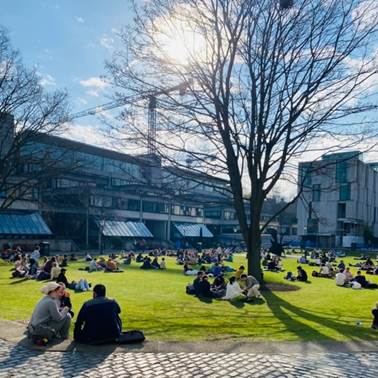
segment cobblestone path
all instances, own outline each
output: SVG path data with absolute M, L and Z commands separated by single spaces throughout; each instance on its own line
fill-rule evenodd
M 279 354 L 271 355 L 267 354 L 231 353 L 130 353 L 93 354 L 80 352 L 42 352 L 15 345 L 4 341 L 0 341 L 0 378 L 7 377 L 82 377 L 190 377 L 296 377 L 307 378 L 320 377 L 324 378 L 333 377 L 353 377 L 378 378 L 378 352 L 360 353 L 328 353 L 324 354 L 316 353 L 308 355 L 292 354 Z

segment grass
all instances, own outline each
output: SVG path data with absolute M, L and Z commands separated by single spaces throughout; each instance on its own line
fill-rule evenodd
M 93 284 L 102 283 L 106 285 L 109 297 L 116 298 L 122 309 L 122 320 L 125 329 L 142 329 L 149 340 L 192 341 L 234 339 L 254 341 L 271 340 L 281 341 L 358 340 L 378 340 L 378 332 L 371 329 L 371 310 L 378 300 L 378 290 L 355 290 L 335 286 L 334 280 L 311 277 L 312 267 L 305 267 L 310 277 L 311 283 L 291 283 L 299 289 L 295 291 L 263 291 L 265 302 L 254 303 L 234 302 L 215 300 L 205 302 L 185 293 L 185 287 L 193 278 L 182 275 L 182 266 L 176 266 L 174 258 L 166 258 L 168 270 L 164 271 L 142 271 L 135 262 L 130 266 L 121 266 L 125 273 L 88 273 L 77 269 L 86 265 L 83 261 L 69 264 L 67 275 L 70 281 L 85 277 Z M 33 280 L 10 279 L 11 265 L 0 262 L 0 305 L 2 318 L 13 320 L 29 320 L 36 302 L 42 297 L 38 289 L 44 284 Z M 91 293 L 70 293 L 76 315 L 83 302 L 91 298 Z M 268 283 L 288 283 L 283 279 L 284 273 L 266 272 L 265 278 Z M 285 269 L 294 272 L 297 264 L 294 258 L 286 258 L 283 262 Z M 236 256 L 232 266 L 236 267 L 247 262 L 242 256 Z M 378 276 L 368 276 L 369 281 L 378 282 Z M 346 257 L 343 261 L 352 263 L 352 257 Z M 359 327 L 355 322 L 363 322 Z M 351 268 L 354 274 L 357 268 Z

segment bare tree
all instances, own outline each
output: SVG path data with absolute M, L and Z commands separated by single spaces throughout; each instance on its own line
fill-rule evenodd
M 373 92 L 371 84 L 377 71 L 375 44 L 377 35 L 378 3 L 374 0 L 306 0 L 284 1 L 262 0 L 156 0 L 139 7 L 134 3 L 135 17 L 134 25 L 120 34 L 125 48 L 117 53 L 107 67 L 116 89 L 115 97 L 121 102 L 125 96 L 159 93 L 159 119 L 153 152 L 162 156 L 162 160 L 183 168 L 187 159 L 192 161 L 191 170 L 229 178 L 230 189 L 242 234 L 248 250 L 248 271 L 261 279 L 260 253 L 261 235 L 269 224 L 259 224 L 264 201 L 294 161 L 309 149 L 325 150 L 316 140 L 326 138 L 333 141 L 333 151 L 361 141 L 371 130 L 363 124 L 360 113 L 370 114 L 375 107 L 370 102 Z M 139 141 L 142 145 L 151 144 L 151 134 L 140 120 L 138 108 L 127 106 L 120 116 L 126 126 L 116 129 L 117 133 L 124 132 L 125 140 Z M 186 94 L 182 96 L 163 90 L 186 81 Z
M 8 208 L 17 200 L 33 197 L 33 190 L 52 177 L 59 174 L 59 169 L 63 167 L 62 163 L 65 158 L 65 153 L 43 146 L 43 137 L 54 134 L 62 130 L 63 124 L 67 119 L 68 110 L 67 105 L 67 95 L 63 92 L 46 93 L 40 83 L 40 78 L 35 70 L 28 70 L 23 64 L 18 51 L 12 48 L 7 32 L 0 26 L 0 191 L 1 195 L 0 202 L 0 209 Z

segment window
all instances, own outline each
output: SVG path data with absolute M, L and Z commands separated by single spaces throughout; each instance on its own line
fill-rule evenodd
M 209 209 L 205 209 L 205 217 L 207 218 L 220 219 L 222 214 L 221 210 L 217 209 L 211 209 L 207 208 Z
M 312 187 L 312 201 L 320 201 L 321 195 L 321 185 L 319 184 L 314 184 Z
M 341 201 L 345 201 L 350 200 L 351 188 L 351 187 L 350 183 L 340 184 L 339 199 Z
M 304 163 L 300 165 L 300 184 L 303 184 L 304 187 L 310 187 L 311 183 L 311 163 Z
M 96 207 L 111 207 L 112 205 L 112 198 L 110 197 L 94 195 L 91 195 L 90 198 L 90 205 Z
M 346 183 L 347 179 L 347 170 L 348 166 L 347 161 L 344 161 L 336 163 L 336 182 L 339 183 Z
M 318 233 L 319 227 L 319 223 L 318 219 L 308 219 L 307 232 L 309 234 L 314 234 Z
M 128 210 L 133 211 L 140 211 L 140 201 L 138 200 L 132 199 L 128 199 L 128 207 L 127 205 Z
M 187 216 L 198 217 L 202 217 L 203 215 L 203 209 L 201 208 L 188 206 L 172 205 L 172 214 L 175 215 Z
M 236 220 L 236 215 L 235 211 L 225 210 L 224 213 L 224 220 Z
M 168 205 L 164 203 L 148 201 L 143 201 L 143 210 L 144 212 L 159 213 L 168 213 Z
M 64 179 L 56 179 L 56 188 L 64 188 L 75 187 L 79 186 L 79 182 L 74 180 Z
M 346 216 L 346 204 L 344 203 L 338 203 L 337 208 L 337 218 L 345 218 Z

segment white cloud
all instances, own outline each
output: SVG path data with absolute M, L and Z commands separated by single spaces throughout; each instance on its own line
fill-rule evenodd
M 78 16 L 75 18 L 78 23 L 84 23 L 85 21 L 82 17 Z
M 97 90 L 91 89 L 85 92 L 85 93 L 90 96 L 93 97 L 99 97 L 100 95 L 99 91 Z
M 56 82 L 55 78 L 51 75 L 50 74 L 46 74 L 44 75 L 40 75 L 40 83 L 43 87 L 52 86 L 56 86 Z
M 100 45 L 105 48 L 108 49 L 113 49 L 114 45 L 114 39 L 111 37 L 105 34 L 100 38 Z
M 79 83 L 84 87 L 92 88 L 96 88 L 98 90 L 103 90 L 109 86 L 109 83 L 103 79 L 99 77 L 94 76 L 84 80 L 80 80 Z
M 92 125 L 75 123 L 69 123 L 65 132 L 63 136 L 69 139 L 85 143 L 102 147 L 108 147 L 111 145 L 107 141 L 100 129 L 100 126 L 96 125 Z

